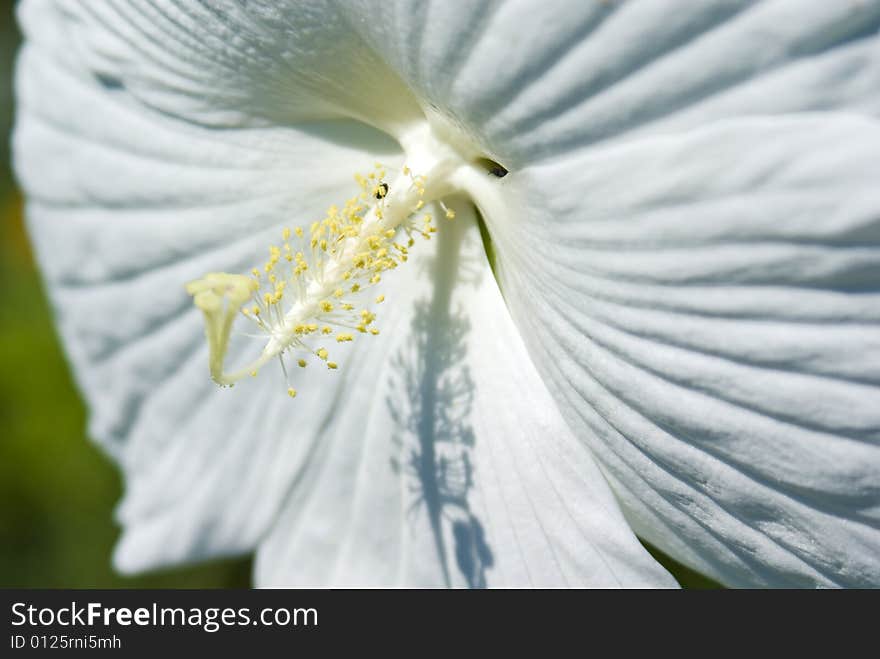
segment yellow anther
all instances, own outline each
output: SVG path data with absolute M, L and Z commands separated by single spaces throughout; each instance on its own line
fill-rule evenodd
M 296 398 L 297 392 L 295 388 L 289 387 L 287 390 L 288 395 L 292 398 Z
M 379 330 L 372 326 L 377 315 L 368 309 L 358 309 L 345 297 L 382 281 L 382 273 L 396 268 L 406 260 L 415 235 L 428 238 L 436 229 L 431 215 L 426 213 L 419 219 L 414 213 L 437 199 L 426 186 L 426 177 L 414 175 L 407 166 L 402 170 L 412 183 L 391 195 L 384 168 L 378 162 L 373 172 L 355 176 L 361 191 L 339 206 L 331 206 L 324 217 L 304 227 L 281 227 L 282 242 L 268 247 L 268 258 L 247 276 L 218 274 L 209 275 L 187 287 L 197 305 L 205 315 L 210 351 L 211 376 L 220 384 L 229 385 L 248 375 L 254 376 L 272 359 L 285 356 L 287 352 L 307 352 L 313 349 L 304 344 L 308 335 L 319 334 L 340 343 L 353 342 L 356 332 L 378 336 Z M 267 346 L 248 366 L 230 373 L 223 372 L 223 359 L 234 319 L 239 312 L 270 337 Z M 327 347 L 319 347 L 313 353 L 331 369 L 338 369 L 337 363 L 330 361 Z M 306 367 L 307 359 L 294 354 L 293 360 L 301 369 Z M 455 213 L 440 201 L 439 208 L 451 220 Z M 295 252 L 290 243 L 293 234 L 302 240 Z M 393 241 L 399 232 L 408 234 L 398 243 Z M 288 381 L 288 394 L 292 397 L 297 394 Z M 377 304 L 386 300 L 383 294 L 373 298 Z M 280 264 L 282 255 L 291 266 Z M 306 231 L 311 249 L 304 244 Z M 401 206 L 409 198 L 408 207 Z
M 258 375 L 258 371 L 257 370 L 253 370 L 249 372 L 251 377 L 255 377 Z
M 445 213 L 445 217 L 450 220 L 454 219 L 456 216 L 455 212 L 451 209 L 447 209 Z

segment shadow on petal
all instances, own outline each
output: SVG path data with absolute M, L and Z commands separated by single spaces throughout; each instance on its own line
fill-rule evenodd
M 440 233 L 437 257 L 429 263 L 432 279 L 436 284 L 431 295 L 417 301 L 408 339 L 393 359 L 391 392 L 385 401 L 395 425 L 393 443 L 398 453 L 391 458 L 391 469 L 404 477 L 412 499 L 408 511 L 409 521 L 426 514 L 433 536 L 434 545 L 447 587 L 462 582 L 471 588 L 486 588 L 486 572 L 494 563 L 493 553 L 487 543 L 483 525 L 469 506 L 468 495 L 474 486 L 475 472 L 471 455 L 476 439 L 470 420 L 475 388 L 467 362 L 466 338 L 472 327 L 461 309 L 453 309 L 452 294 L 454 285 L 476 285 L 479 275 L 461 252 L 462 231 L 444 231 Z

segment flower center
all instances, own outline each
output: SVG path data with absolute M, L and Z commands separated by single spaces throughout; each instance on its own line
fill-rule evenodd
M 210 273 L 186 286 L 204 317 L 209 350 L 209 366 L 212 379 L 222 386 L 230 386 L 247 375 L 256 376 L 261 368 L 277 358 L 287 379 L 289 396 L 297 395 L 288 378 L 288 367 L 295 363 L 304 369 L 315 358 L 334 371 L 338 366 L 329 356 L 334 344 L 353 342 L 359 336 L 378 336 L 376 309 L 385 299 L 370 289 L 380 282 L 384 273 L 406 263 L 417 239 L 429 240 L 437 228 L 425 205 L 436 201 L 446 218 L 452 220 L 456 214 L 440 200 L 458 189 L 453 181 L 458 170 L 468 166 L 458 151 L 435 139 L 427 126 L 404 142 L 408 162 L 389 183 L 386 168 L 379 163 L 366 175 L 354 175 L 361 191 L 340 207 L 331 205 L 324 218 L 306 227 L 284 228 L 279 244 L 268 247 L 268 260 L 249 274 Z M 224 364 L 235 319 L 241 314 L 267 341 L 259 357 L 242 368 L 227 373 Z

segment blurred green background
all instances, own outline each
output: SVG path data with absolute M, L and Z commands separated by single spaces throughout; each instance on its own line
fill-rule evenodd
M 116 470 L 85 436 L 86 412 L 75 388 L 51 322 L 51 317 L 24 230 L 21 199 L 11 174 L 8 139 L 0 140 L 0 299 L 4 300 L 0 310 L 0 587 L 69 587 L 73 588 L 162 587 L 190 588 L 243 587 L 250 586 L 250 560 L 226 561 L 127 579 L 113 572 L 109 558 L 118 533 L 111 514 L 121 495 L 121 484 Z M 0 136 L 9 136 L 13 118 L 12 74 L 19 37 L 13 15 L 13 2 L 0 1 Z M 648 547 L 686 588 L 711 588 L 717 585 Z

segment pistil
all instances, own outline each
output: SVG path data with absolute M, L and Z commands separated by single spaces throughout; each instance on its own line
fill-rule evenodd
M 254 268 L 250 275 L 211 273 L 185 287 L 203 313 L 210 353 L 209 362 L 211 377 L 221 386 L 229 386 L 248 376 L 255 376 L 263 366 L 279 358 L 286 378 L 288 371 L 284 360 L 288 353 L 298 353 L 295 363 L 304 368 L 313 357 L 333 371 L 339 367 L 331 358 L 327 345 L 353 342 L 358 335 L 377 336 L 375 305 L 384 302 L 384 296 L 370 296 L 369 289 L 379 284 L 384 273 L 406 262 L 417 239 L 429 239 L 437 229 L 431 214 L 425 211 L 429 204 L 450 192 L 450 179 L 460 163 L 457 158 L 419 158 L 422 173 L 416 174 L 406 165 L 390 184 L 386 179 L 386 168 L 379 164 L 366 176 L 355 175 L 360 191 L 340 208 L 332 205 L 323 219 L 308 226 L 282 230 L 280 245 L 269 246 L 269 258 L 261 268 Z M 241 369 L 226 372 L 224 365 L 234 319 L 240 312 L 267 340 L 259 356 Z M 444 216 L 452 220 L 454 212 L 442 204 Z M 287 380 L 288 393 L 292 398 L 297 393 Z

